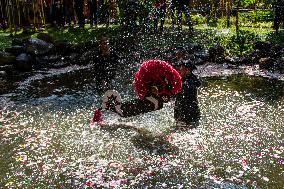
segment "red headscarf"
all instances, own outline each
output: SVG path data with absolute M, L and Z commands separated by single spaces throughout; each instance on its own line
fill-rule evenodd
M 135 74 L 134 79 L 134 87 L 137 94 L 140 99 L 144 99 L 146 96 L 148 92 L 149 94 L 150 85 L 159 85 L 166 86 L 164 85 L 171 86 L 168 88 L 171 95 L 172 95 L 176 94 L 181 91 L 182 87 L 182 82 L 181 77 L 177 71 L 168 63 L 166 61 L 160 60 L 146 60 L 148 61 L 144 61 L 139 69 Z

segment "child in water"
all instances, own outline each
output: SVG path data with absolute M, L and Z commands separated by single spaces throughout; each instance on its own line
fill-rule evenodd
M 93 118 L 93 122 L 100 122 L 102 119 L 100 110 L 110 110 L 118 114 L 122 117 L 128 117 L 137 115 L 152 111 L 158 110 L 162 108 L 164 102 L 168 102 L 170 98 L 181 91 L 182 85 L 181 76 L 168 62 L 161 60 L 152 59 L 143 62 L 139 69 L 134 76 L 134 89 L 138 97 L 129 101 L 122 101 L 120 95 L 117 91 L 113 90 L 107 90 L 103 96 L 102 103 L 102 107 L 96 110 Z
M 174 110 L 174 117 L 178 124 L 179 122 L 183 123 L 187 125 L 196 126 L 198 125 L 198 122 L 200 118 L 200 111 L 199 109 L 197 96 L 198 94 L 198 89 L 201 85 L 201 83 L 197 76 L 192 72 L 196 69 L 196 67 L 191 60 L 186 60 L 184 61 L 179 61 L 174 64 L 175 69 L 177 70 L 182 78 L 182 91 L 176 95 L 175 105 Z

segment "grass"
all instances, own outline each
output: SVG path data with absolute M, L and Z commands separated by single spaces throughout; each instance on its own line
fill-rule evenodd
M 242 41 L 236 40 L 235 18 L 231 17 L 229 21 L 229 27 L 227 27 L 227 22 L 226 18 L 222 18 L 213 23 L 206 24 L 206 17 L 198 14 L 191 15 L 194 26 L 195 34 L 192 36 L 187 33 L 186 29 L 183 30 L 182 38 L 190 38 L 190 42 L 195 42 L 201 44 L 207 49 L 217 43 L 221 44 L 225 47 L 227 55 L 236 56 L 252 51 L 253 42 L 260 40 L 262 41 L 266 41 L 284 46 L 284 37 L 283 33 L 276 35 L 272 28 L 272 21 L 264 21 L 254 22 L 249 20 L 246 12 L 245 14 L 240 16 L 240 29 L 242 32 Z M 45 28 L 43 32 L 48 33 L 57 41 L 67 41 L 71 43 L 82 43 L 91 41 L 95 41 L 103 35 L 107 35 L 115 41 L 120 41 L 125 37 L 124 32 L 120 26 L 116 25 L 111 25 L 107 27 L 100 25 L 96 28 L 92 28 L 87 24 L 84 29 L 65 27 L 60 29 L 49 27 Z M 4 31 L 0 32 L 0 50 L 4 50 L 6 47 L 11 45 L 13 38 L 17 38 L 26 37 L 27 35 L 36 36 L 38 32 L 32 31 L 24 32 L 20 31 L 14 34 L 10 34 Z M 158 35 L 154 35 L 146 33 L 138 33 L 143 38 L 149 38 L 149 46 L 162 45 L 160 44 L 156 44 L 151 41 Z M 169 37 L 173 36 L 170 26 L 169 20 L 167 19 L 165 29 L 166 27 L 165 36 Z M 244 47 L 243 52 L 240 52 L 240 46 Z M 268 13 L 264 13 L 264 17 L 268 15 Z M 174 41 L 170 41 L 171 44 Z

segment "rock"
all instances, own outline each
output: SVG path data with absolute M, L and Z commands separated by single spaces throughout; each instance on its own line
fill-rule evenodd
M 73 44 L 72 46 L 71 44 L 70 51 L 75 53 L 77 52 L 78 53 L 84 53 L 87 49 L 84 44 Z
M 270 42 L 256 41 L 258 42 L 255 42 L 253 46 L 254 50 L 267 51 L 267 49 L 270 49 L 272 45 L 271 44 Z
M 200 44 L 195 43 L 191 43 L 193 44 L 190 44 L 187 48 L 188 53 L 191 54 L 196 53 L 194 52 L 199 52 L 204 49 L 203 48 Z
M 66 41 L 56 41 L 54 44 L 54 53 L 63 55 L 68 54 L 72 51 L 71 50 L 72 45 Z
M 26 46 L 27 52 L 28 53 L 34 55 L 44 55 L 51 51 L 51 50 L 54 46 L 53 44 L 49 43 L 46 42 L 40 39 L 35 38 L 31 38 L 27 44 Z
M 54 38 L 50 35 L 47 33 L 46 33 L 40 32 L 42 33 L 38 33 L 37 38 L 42 40 L 48 43 L 54 43 Z
M 283 60 L 279 60 L 277 61 L 278 67 L 278 71 L 283 74 L 284 72 L 284 61 Z
M 216 45 L 215 46 L 210 48 L 208 51 L 210 59 L 212 62 L 221 63 L 225 62 L 224 61 L 225 55 L 225 50 L 223 46 L 222 48 L 222 46 L 218 44 Z
M 7 75 L 6 71 L 0 71 L 0 78 L 5 78 Z
M 195 65 L 201 65 L 205 63 L 207 61 L 200 58 L 195 58 L 194 61 Z
M 258 54 L 256 55 L 261 58 L 264 58 L 270 56 L 271 51 L 270 53 L 272 47 L 271 43 L 267 42 L 258 41 L 254 43 L 254 52 Z M 257 59 L 256 63 L 258 61 Z
M 251 63 L 251 59 L 247 57 L 243 56 L 245 57 L 240 57 L 235 59 L 236 64 L 239 65 L 246 65 Z
M 225 62 L 229 64 L 234 64 L 235 66 L 238 62 L 237 63 L 237 58 L 233 58 L 233 57 L 226 56 L 224 60 L 225 60 Z
M 26 52 L 26 48 L 23 46 L 17 45 L 13 45 L 15 46 L 8 47 L 5 49 L 5 53 L 6 52 L 13 54 L 13 55 L 17 56 L 22 53 L 25 53 Z
M 27 53 L 23 53 L 19 55 L 16 58 L 16 62 L 14 64 L 14 68 L 19 71 L 31 71 L 33 66 L 33 60 L 31 56 L 32 55 L 25 54 Z
M 254 50 L 251 54 L 247 56 L 247 59 L 250 61 L 246 63 L 254 64 L 258 64 L 260 59 L 262 58 L 266 58 L 267 57 L 267 53 L 263 53 L 258 50 Z
M 94 48 L 98 48 L 99 44 L 98 46 L 98 43 L 92 40 L 87 42 L 86 42 L 83 44 L 85 49 L 89 50 L 90 49 Z
M 279 70 L 281 68 L 281 64 L 282 62 L 278 60 L 276 60 L 273 58 L 268 57 L 266 58 L 261 58 L 259 61 L 259 68 L 261 69 L 272 70 L 276 71 L 274 70 Z
M 197 59 L 201 59 L 203 63 L 204 62 L 209 61 L 210 60 L 210 56 L 208 52 L 198 52 L 200 53 L 196 53 L 194 54 Z
M 275 45 L 273 46 L 272 47 L 270 51 L 270 57 L 276 58 L 280 58 L 282 56 L 284 48 L 279 45 Z
M 3 71 L 7 72 L 5 73 L 9 73 L 13 72 L 14 68 L 14 66 L 12 65 L 3 65 L 5 66 L 0 66 L 0 70 Z
M 13 38 L 12 42 L 12 46 L 18 46 L 16 45 L 21 46 L 25 46 L 25 44 L 29 41 L 30 37 L 25 37 L 27 38 Z
M 16 58 L 15 56 L 9 53 L 5 52 L 2 52 L 1 50 L 0 55 L 0 66 L 5 65 L 11 65 L 15 62 Z

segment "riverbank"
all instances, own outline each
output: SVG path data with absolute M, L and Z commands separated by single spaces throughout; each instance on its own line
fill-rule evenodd
M 252 76 L 258 76 L 269 79 L 274 79 L 282 81 L 284 81 L 284 74 L 276 71 L 273 71 L 263 70 L 259 68 L 259 65 L 244 65 L 238 66 L 227 64 L 218 64 L 206 63 L 206 64 L 198 66 L 198 70 L 196 71 L 200 78 L 201 77 L 213 77 L 218 76 L 216 77 L 223 76 L 227 76 L 239 74 L 247 75 Z

